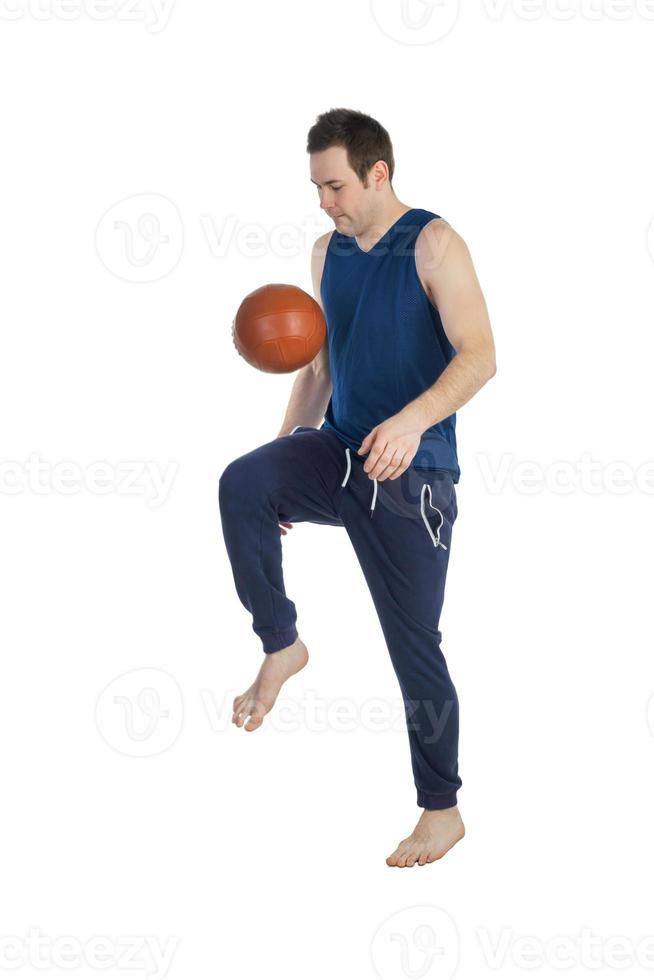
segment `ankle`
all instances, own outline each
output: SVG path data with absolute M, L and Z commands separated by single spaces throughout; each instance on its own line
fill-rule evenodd
M 423 815 L 428 817 L 437 819 L 439 818 L 444 819 L 450 817 L 460 817 L 458 806 L 455 805 L 451 807 L 438 809 L 423 809 Z

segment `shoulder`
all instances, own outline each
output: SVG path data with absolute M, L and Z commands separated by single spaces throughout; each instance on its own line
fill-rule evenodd
M 435 258 L 443 254 L 448 247 L 457 239 L 462 240 L 456 231 L 446 219 L 436 216 L 425 223 L 417 235 L 415 244 L 416 262 L 421 263 L 433 262 Z
M 335 232 L 335 228 L 322 235 L 314 241 L 312 248 L 312 258 L 317 257 L 324 257 L 326 253 L 331 239 Z
M 332 235 L 336 232 L 334 229 L 320 236 L 313 244 L 311 255 L 311 266 L 313 276 L 319 280 L 322 274 L 326 255 Z
M 471 267 L 471 257 L 467 244 L 460 234 L 443 218 L 435 218 L 424 225 L 416 239 L 415 250 L 416 267 L 423 284 L 430 287 L 429 291 L 433 292 L 440 279 L 457 277 Z
M 335 230 L 332 230 L 322 235 L 313 243 L 311 257 L 311 273 L 314 295 L 319 304 L 321 305 L 320 288 L 324 267 L 325 259 L 330 240 Z

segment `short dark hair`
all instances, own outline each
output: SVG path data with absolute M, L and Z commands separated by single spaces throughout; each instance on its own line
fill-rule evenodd
M 307 153 L 319 152 L 336 145 L 343 146 L 346 150 L 349 165 L 364 185 L 367 175 L 374 163 L 381 159 L 387 164 L 389 172 L 389 182 L 392 187 L 392 179 L 394 172 L 394 160 L 392 144 L 388 132 L 377 120 L 362 112 L 343 108 L 334 108 L 319 115 L 308 133 Z

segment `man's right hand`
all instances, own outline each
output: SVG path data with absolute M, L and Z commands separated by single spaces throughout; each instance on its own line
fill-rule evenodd
M 293 526 L 293 524 L 289 522 L 279 522 L 280 527 L 282 536 L 283 535 L 284 535 L 288 532 L 282 529 L 285 527 L 291 529 Z

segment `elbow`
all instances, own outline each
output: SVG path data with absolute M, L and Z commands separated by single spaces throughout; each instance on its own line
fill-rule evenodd
M 484 369 L 484 373 L 486 377 L 486 380 L 490 380 L 496 373 L 497 369 L 495 350 L 493 344 L 491 347 L 485 349 L 483 359 Z
M 475 359 L 475 367 L 477 375 L 482 385 L 489 381 L 496 374 L 497 368 L 496 361 L 494 355 L 477 352 Z
M 457 354 L 465 353 L 476 375 L 481 381 L 483 385 L 496 374 L 497 368 L 494 346 L 483 344 L 485 345 L 466 346 L 462 346 L 457 350 Z

